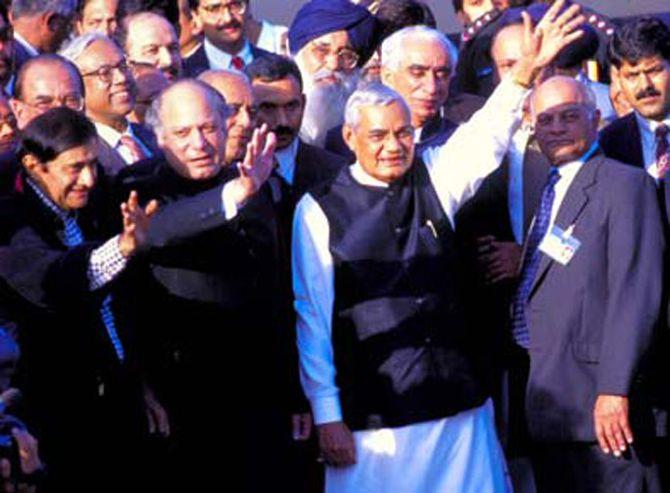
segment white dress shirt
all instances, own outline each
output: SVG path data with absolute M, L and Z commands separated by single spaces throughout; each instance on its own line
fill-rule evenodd
M 38 50 L 32 45 L 16 31 L 14 31 L 14 37 L 15 41 L 21 44 L 32 57 L 36 57 L 40 54 Z
M 664 124 L 670 128 L 670 114 L 661 122 L 646 119 L 635 111 L 635 114 L 640 132 L 643 155 L 644 166 L 649 175 L 658 180 L 658 172 L 656 160 L 657 148 L 657 142 L 655 132 L 659 125 Z
M 128 123 L 124 132 L 119 132 L 115 129 L 99 122 L 94 122 L 98 135 L 115 150 L 116 150 L 126 163 L 127 164 L 132 164 L 135 162 L 135 158 L 127 147 L 121 144 L 120 138 L 125 135 L 130 137 L 135 141 L 145 154 L 147 157 L 151 157 L 152 153 L 140 139 L 136 136 L 132 130 L 132 126 Z
M 204 42 L 204 49 L 211 69 L 218 70 L 224 69 L 231 70 L 236 70 L 232 65 L 232 59 L 236 56 L 240 57 L 244 62 L 245 66 L 249 64 L 253 61 L 250 42 L 246 41 L 242 49 L 236 55 L 231 55 L 220 49 L 214 45 L 205 37 Z
M 293 237 L 293 270 L 298 344 L 300 355 L 301 379 L 305 392 L 311 403 L 315 421 L 318 424 L 342 420 L 342 415 L 335 378 L 335 371 L 331 334 L 332 313 L 334 297 L 333 262 L 329 248 L 329 226 L 326 216 L 314 199 L 307 193 L 298 203 L 295 214 Z M 511 137 L 519 123 L 520 109 L 527 91 L 506 79 L 499 86 L 482 109 L 457 129 L 448 141 L 440 147 L 426 149 L 422 156 L 432 183 L 445 213 L 453 225 L 455 215 L 461 205 L 474 195 L 484 178 L 499 166 L 507 150 Z M 365 185 L 382 187 L 387 185 L 367 174 L 359 164 L 353 164 L 350 169 L 355 180 Z
M 275 156 L 277 160 L 278 164 L 277 172 L 289 185 L 293 186 L 297 155 L 299 143 L 299 139 L 295 138 L 291 144 L 285 148 L 275 152 Z

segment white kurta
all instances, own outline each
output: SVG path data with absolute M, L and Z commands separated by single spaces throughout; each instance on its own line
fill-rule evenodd
M 354 432 L 358 459 L 356 465 L 340 469 L 328 468 L 326 491 L 341 493 L 378 493 L 507 492 L 502 455 L 495 432 L 490 404 L 451 417 L 397 428 Z M 316 424 L 341 421 L 342 415 L 339 399 L 331 338 L 333 305 L 335 297 L 333 263 L 329 248 L 329 224 L 324 212 L 310 195 L 306 193 L 296 208 L 293 236 L 293 275 L 302 385 L 311 404 Z M 484 107 L 456 131 L 442 147 L 426 149 L 422 157 L 428 169 L 431 181 L 446 215 L 453 222 L 458 208 L 474 194 L 485 177 L 499 165 L 506 152 L 512 135 L 518 126 L 520 110 L 526 91 L 506 79 L 499 86 Z M 358 163 L 351 166 L 353 178 L 368 186 L 387 186 L 365 173 Z

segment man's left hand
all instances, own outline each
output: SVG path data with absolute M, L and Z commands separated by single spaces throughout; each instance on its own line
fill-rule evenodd
M 496 237 L 489 235 L 483 237 L 477 238 L 477 259 L 479 264 L 483 269 L 484 277 L 487 284 L 494 284 L 507 279 L 513 279 L 518 276 L 519 270 L 519 266 L 521 259 L 522 247 L 515 242 L 508 242 L 498 241 Z
M 607 395 L 599 395 L 596 401 L 594 409 L 594 416 L 596 436 L 603 452 L 607 454 L 612 453 L 618 457 L 622 454 L 633 441 L 633 436 L 629 422 L 629 402 L 627 396 Z

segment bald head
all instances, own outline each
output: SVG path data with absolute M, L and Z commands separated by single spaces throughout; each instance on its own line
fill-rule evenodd
M 11 102 L 15 114 L 20 128 L 24 127 L 37 116 L 54 107 L 61 106 L 66 106 L 76 110 L 83 110 L 84 88 L 82 79 L 76 67 L 69 61 L 57 55 L 42 55 L 31 59 L 23 65 L 17 76 L 14 97 Z
M 199 79 L 212 87 L 224 97 L 228 104 L 230 113 L 226 121 L 226 126 L 228 133 L 228 139 L 226 153 L 226 163 L 231 164 L 242 159 L 246 151 L 246 147 L 249 142 L 256 124 L 257 109 L 254 102 L 251 83 L 245 75 L 237 72 L 222 70 L 211 70 L 200 74 Z
M 596 108 L 594 95 L 587 87 L 573 78 L 564 76 L 556 76 L 548 79 L 537 87 L 531 97 L 531 107 L 535 122 L 535 134 L 542 151 L 554 165 L 560 165 L 578 159 L 586 153 L 596 140 L 600 115 Z
M 170 81 L 176 80 L 182 73 L 182 61 L 179 49 L 179 41 L 175 29 L 163 16 L 150 12 L 142 12 L 129 16 L 124 20 L 121 31 L 121 42 L 129 60 L 133 63 L 138 63 L 151 65 L 161 70 Z

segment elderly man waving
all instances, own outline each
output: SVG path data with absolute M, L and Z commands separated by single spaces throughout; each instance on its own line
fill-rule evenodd
M 294 287 L 298 317 L 297 328 L 303 386 L 312 406 L 322 453 L 327 463 L 326 492 L 397 492 L 412 493 L 432 491 L 497 492 L 507 491 L 503 459 L 493 425 L 492 406 L 479 377 L 474 334 L 467 325 L 459 296 L 459 264 L 454 243 L 453 218 L 460 205 L 474 194 L 482 179 L 499 165 L 518 122 L 519 109 L 532 82 L 565 45 L 580 35 L 572 32 L 583 20 L 576 5 L 558 15 L 565 2 L 557 1 L 534 31 L 527 17 L 524 57 L 508 80 L 504 80 L 484 108 L 457 131 L 441 148 L 430 148 L 415 157 L 410 111 L 403 98 L 387 86 L 373 85 L 355 92 L 346 105 L 344 136 L 358 161 L 338 174 L 335 179 L 305 195 L 296 208 L 293 242 Z

